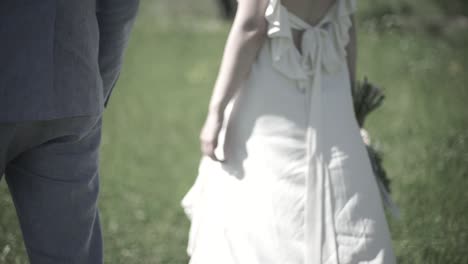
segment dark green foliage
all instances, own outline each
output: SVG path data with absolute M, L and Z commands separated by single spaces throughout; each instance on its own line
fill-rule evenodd
M 439 6 L 449 15 L 461 15 L 468 16 L 468 1 L 464 0 L 431 0 Z

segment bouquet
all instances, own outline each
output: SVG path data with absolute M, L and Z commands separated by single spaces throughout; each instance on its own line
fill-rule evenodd
M 352 89 L 352 93 L 355 113 L 357 121 L 361 129 L 361 135 L 365 144 L 376 180 L 385 206 L 389 209 L 394 217 L 399 218 L 400 216 L 399 208 L 395 204 L 391 198 L 390 180 L 387 175 L 382 163 L 382 154 L 372 142 L 368 132 L 364 128 L 365 120 L 369 113 L 370 113 L 380 106 L 385 98 L 383 92 L 379 87 L 372 84 L 365 78 L 363 82 L 358 82 Z

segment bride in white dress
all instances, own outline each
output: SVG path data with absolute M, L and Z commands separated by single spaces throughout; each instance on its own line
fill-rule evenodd
M 396 262 L 392 249 L 390 234 L 378 188 L 353 110 L 351 88 L 354 79 L 356 51 L 353 13 L 356 8 L 356 0 L 253 0 L 239 0 L 238 10 L 226 46 L 219 74 L 212 96 L 207 119 L 201 133 L 202 158 L 196 182 L 184 198 L 182 204 L 191 221 L 188 250 L 191 264 L 391 264 Z

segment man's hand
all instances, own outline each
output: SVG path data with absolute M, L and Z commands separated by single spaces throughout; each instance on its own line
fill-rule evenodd
M 202 153 L 207 156 L 216 161 L 222 161 L 215 155 L 215 150 L 218 144 L 218 140 L 223 121 L 223 115 L 215 113 L 209 113 L 207 117 L 204 125 L 201 131 L 200 137 L 201 149 Z

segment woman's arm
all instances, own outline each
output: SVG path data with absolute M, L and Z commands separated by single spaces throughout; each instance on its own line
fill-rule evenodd
M 356 80 L 356 75 L 357 53 L 357 40 L 356 27 L 356 23 L 354 15 L 352 17 L 351 15 L 352 25 L 349 32 L 350 37 L 350 41 L 346 48 L 347 54 L 347 64 L 348 64 L 350 79 L 352 89 L 353 88 L 355 84 Z
M 217 143 L 219 131 L 223 122 L 224 112 L 227 105 L 240 86 L 243 80 L 245 80 L 249 73 L 252 65 L 266 37 L 267 25 L 264 15 L 268 0 L 239 0 L 237 12 L 226 44 L 220 68 L 211 99 L 210 101 L 208 115 L 200 136 L 202 153 L 216 160 L 214 153 Z
M 266 37 L 267 23 L 264 17 L 264 13 L 266 8 L 266 0 L 239 0 L 239 4 L 236 16 L 233 23 L 225 48 L 221 65 L 210 103 L 210 112 L 221 114 L 229 101 L 237 90 L 241 83 L 247 76 L 261 46 Z

